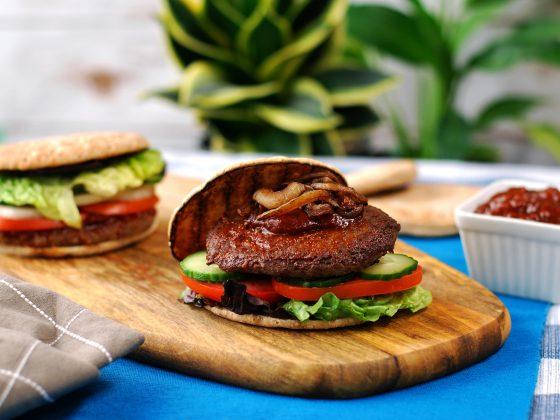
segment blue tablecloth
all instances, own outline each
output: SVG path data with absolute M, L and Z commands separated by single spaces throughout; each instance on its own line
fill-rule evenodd
M 118 361 L 103 369 L 100 379 L 95 383 L 60 400 L 52 405 L 30 413 L 33 418 L 117 418 L 124 419 L 165 418 L 209 418 L 302 419 L 306 418 L 333 419 L 394 418 L 404 419 L 493 418 L 526 419 L 529 413 L 540 359 L 540 341 L 549 304 L 504 296 L 500 296 L 511 313 L 512 321 L 511 335 L 501 350 L 482 362 L 446 377 L 409 388 L 369 397 L 347 400 L 323 400 L 296 398 L 248 390 L 180 374 L 146 365 L 127 359 Z M 404 237 L 406 241 L 464 272 L 466 268 L 459 237 L 440 239 L 417 239 Z

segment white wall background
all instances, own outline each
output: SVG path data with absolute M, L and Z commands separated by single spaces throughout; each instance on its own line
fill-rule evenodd
M 138 97 L 148 89 L 172 84 L 179 75 L 166 56 L 163 42 L 155 16 L 160 4 L 158 0 L 0 0 L 0 126 L 11 140 L 61 133 L 89 130 L 134 130 L 142 132 L 160 146 L 171 146 L 193 148 L 197 146 L 198 131 L 195 122 L 189 113 L 155 100 L 143 101 Z
M 138 96 L 149 89 L 172 84 L 178 79 L 178 73 L 166 55 L 160 31 L 155 16 L 160 7 L 160 0 L 0 0 L 0 127 L 10 140 L 87 130 L 136 130 L 147 136 L 159 147 L 190 149 L 197 148 L 201 130 L 189 112 L 155 100 L 143 101 Z M 547 98 L 549 106 L 537 112 L 535 118 L 554 121 L 560 126 L 560 72 L 534 65 L 525 65 L 499 75 L 479 75 L 473 76 L 462 91 L 461 106 L 469 115 L 495 95 L 513 91 L 539 93 Z M 506 127 L 502 135 L 506 160 L 552 163 L 545 153 L 520 147 L 524 140 Z M 414 86 L 412 76 L 402 66 L 389 63 L 390 68 L 396 73 L 403 74 L 404 82 L 392 96 L 398 100 L 413 123 Z M 521 15 L 533 9 L 542 0 L 518 0 L 514 12 Z M 382 128 L 374 133 L 374 144 L 387 144 L 391 141 L 389 131 Z M 482 42 L 490 33 L 482 33 L 476 43 Z M 501 30 L 497 24 L 493 31 Z M 515 14 L 506 18 L 515 19 Z

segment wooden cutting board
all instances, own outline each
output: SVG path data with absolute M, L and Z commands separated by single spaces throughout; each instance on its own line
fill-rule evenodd
M 169 176 L 159 188 L 161 224 L 156 233 L 143 243 L 118 252 L 91 258 L 56 260 L 0 257 L 0 268 L 29 281 L 52 289 L 78 302 L 93 311 L 122 322 L 145 333 L 146 343 L 132 356 L 141 360 L 190 374 L 251 388 L 286 394 L 342 398 L 359 396 L 412 385 L 450 373 L 481 360 L 498 350 L 509 335 L 510 319 L 508 311 L 495 295 L 473 280 L 433 258 L 401 242 L 397 243 L 397 250 L 412 255 L 420 261 L 425 271 L 424 286 L 432 291 L 434 298 L 433 304 L 425 310 L 413 315 L 406 313 L 368 325 L 328 331 L 295 331 L 268 329 L 239 324 L 215 316 L 207 311 L 179 303 L 177 298 L 182 289 L 177 263 L 173 260 L 167 247 L 166 232 L 167 222 L 173 209 L 196 181 Z

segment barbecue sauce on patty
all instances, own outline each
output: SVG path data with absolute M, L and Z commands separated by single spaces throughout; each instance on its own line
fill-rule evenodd
M 261 220 L 257 219 L 255 214 L 250 215 L 246 222 L 249 227 L 260 227 L 274 234 L 289 235 L 295 235 L 315 230 L 334 228 L 346 228 L 353 219 L 347 219 L 335 213 L 326 214 L 316 217 L 310 217 L 303 209 L 297 209 L 288 213 L 278 216 L 274 216 Z

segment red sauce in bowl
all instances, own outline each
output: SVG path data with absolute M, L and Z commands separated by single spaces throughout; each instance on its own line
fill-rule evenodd
M 475 213 L 507 217 L 534 221 L 546 223 L 560 224 L 560 191 L 555 188 L 549 188 L 537 191 L 533 190 L 528 190 L 522 187 L 516 187 L 497 194 L 492 197 L 485 203 L 477 207 Z

